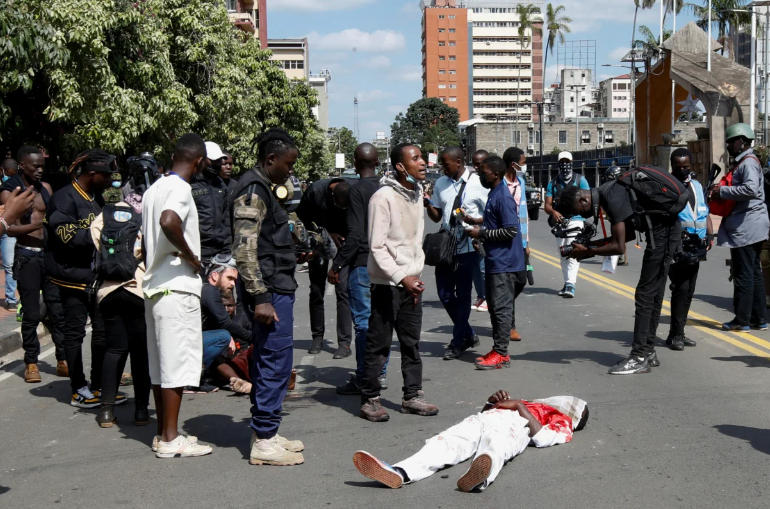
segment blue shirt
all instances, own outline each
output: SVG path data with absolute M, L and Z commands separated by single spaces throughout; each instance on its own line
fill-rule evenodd
M 579 186 L 580 189 L 590 189 L 587 179 L 580 174 L 574 173 L 572 181 L 568 186 Z M 546 197 L 550 197 L 555 198 L 559 188 L 555 188 L 554 183 L 557 178 L 560 184 L 561 182 L 561 177 L 557 176 L 555 180 L 553 180 L 547 185 L 546 192 Z M 581 216 L 575 216 L 571 219 L 584 221 L 586 219 Z
M 489 194 L 483 217 L 484 217 L 483 227 L 489 230 L 514 227 L 520 228 L 520 223 L 516 203 L 505 182 L 501 181 Z M 501 242 L 485 241 L 484 246 L 486 251 L 485 268 L 486 273 L 506 273 L 517 272 L 525 270 L 525 260 L 524 249 L 521 241 L 518 236 L 510 240 Z

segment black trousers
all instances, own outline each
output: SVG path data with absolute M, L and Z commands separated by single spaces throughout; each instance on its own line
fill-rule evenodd
M 151 386 L 148 363 L 147 338 L 144 300 L 122 287 L 112 292 L 102 299 L 99 306 L 105 329 L 105 351 L 102 372 L 102 390 L 101 399 L 102 403 L 114 404 L 119 384 L 129 353 L 131 357 L 131 370 L 133 381 L 136 409 L 144 409 L 148 407 Z
M 13 273 L 16 280 L 22 308 L 22 320 L 21 331 L 23 344 L 25 364 L 37 363 L 40 352 L 40 344 L 36 329 L 43 318 L 41 311 L 41 290 L 47 309 L 47 313 L 50 319 L 48 324 L 55 347 L 56 360 L 60 361 L 65 359 L 64 351 L 62 347 L 62 335 L 61 326 L 63 319 L 63 311 L 57 287 L 45 276 L 44 259 L 44 253 L 30 250 L 16 244 Z
M 400 345 L 401 357 L 401 368 L 404 381 L 403 392 L 405 401 L 414 398 L 422 387 L 422 363 L 419 352 L 419 344 L 422 322 L 422 296 L 418 297 L 416 306 L 413 298 L 404 288 L 387 285 L 374 284 L 371 293 L 371 313 L 366 340 L 366 347 L 362 393 L 362 401 L 379 396 L 381 391 L 379 376 L 388 357 L 391 347 L 394 328 Z
M 669 337 L 673 337 L 679 335 L 683 335 L 690 307 L 695 290 L 700 264 L 675 263 L 670 266 L 669 277 L 671 283 L 670 288 L 672 293 L 671 298 L 671 319 Z
M 84 290 L 61 287 L 59 287 L 63 307 L 66 311 L 63 326 L 63 345 L 69 370 L 71 386 L 73 393 L 83 387 L 87 386 L 83 365 L 82 346 L 86 333 L 86 325 L 90 314 L 92 324 L 91 345 L 92 358 L 90 378 L 92 390 L 101 390 L 102 371 L 105 349 L 105 331 L 99 308 L 95 303 L 95 296 Z
M 647 356 L 654 351 L 654 340 L 657 332 L 669 268 L 672 262 L 673 256 L 681 242 L 682 232 L 681 224 L 678 220 L 672 224 L 663 226 L 655 226 L 652 231 L 647 233 L 647 246 L 644 253 L 640 277 L 635 294 L 635 315 L 634 334 L 631 355 L 636 356 Z M 651 238 L 654 238 L 655 248 L 652 247 Z
M 329 262 L 322 258 L 315 258 L 308 263 L 309 270 L 310 288 L 309 304 L 311 333 L 313 339 L 320 339 L 324 338 L 325 328 L 324 297 L 326 288 Z M 340 345 L 350 346 L 353 336 L 352 317 L 349 302 L 348 285 L 349 267 L 345 266 L 340 272 L 340 284 L 335 286 L 337 317 L 337 338 Z
M 734 288 L 734 295 L 733 302 L 735 314 L 735 322 L 743 326 L 766 323 L 766 305 L 764 285 L 760 262 L 760 257 L 763 241 L 754 244 L 738 248 L 731 248 L 732 269 Z
M 507 356 L 511 329 L 515 327 L 515 299 L 523 290 L 526 284 L 526 269 L 525 271 L 506 273 L 487 273 L 485 279 L 485 290 L 493 332 L 494 350 L 502 356 Z

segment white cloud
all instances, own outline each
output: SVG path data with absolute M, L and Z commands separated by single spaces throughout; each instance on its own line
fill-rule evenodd
M 296 11 L 315 12 L 354 9 L 374 2 L 376 0 L 272 0 L 268 2 L 268 9 L 271 11 Z
M 380 55 L 372 58 L 363 59 L 359 60 L 359 65 L 364 68 L 373 69 L 382 69 L 390 67 L 391 63 L 390 59 L 388 57 Z
M 387 77 L 389 81 L 408 82 L 415 82 L 422 81 L 422 67 L 419 65 L 407 65 L 398 67 L 398 72 L 393 73 Z
M 400 32 L 389 30 L 378 30 L 370 33 L 355 28 L 322 35 L 317 32 L 313 32 L 307 35 L 310 43 L 310 49 L 355 51 L 372 52 L 395 52 L 403 50 L 406 44 L 404 35 Z
M 621 60 L 630 50 L 629 46 L 621 46 L 610 52 L 607 56 L 607 60 L 611 62 L 620 62 Z
M 417 2 L 413 1 L 402 5 L 401 10 L 400 8 L 401 13 L 405 14 L 411 17 L 417 17 L 421 16 L 421 12 Z
M 357 96 L 360 102 L 378 101 L 393 97 L 395 95 L 391 92 L 389 92 L 378 89 L 374 90 L 358 92 Z
M 569 24 L 573 34 L 595 32 L 602 28 L 602 24 L 605 22 L 615 26 L 619 24 L 628 24 L 628 41 L 630 45 L 631 34 L 635 8 L 633 2 L 616 0 L 591 0 L 590 8 L 586 8 L 586 0 L 562 0 L 561 4 L 565 6 L 566 15 L 572 18 L 573 22 Z M 637 24 L 653 24 L 657 26 L 655 20 L 659 20 L 659 8 L 657 4 L 653 9 L 639 10 Z

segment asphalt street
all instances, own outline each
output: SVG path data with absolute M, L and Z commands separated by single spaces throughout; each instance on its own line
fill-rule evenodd
M 322 507 L 346 508 L 439 507 L 707 508 L 768 507 L 770 375 L 770 332 L 753 332 L 749 335 L 718 332 L 714 324 L 731 319 L 732 288 L 725 263 L 727 249 L 715 249 L 702 269 L 688 333 L 699 345 L 683 352 L 671 352 L 663 345 L 669 321 L 665 315 L 658 332 L 660 365 L 649 374 L 614 378 L 606 371 L 630 350 L 633 322 L 633 294 L 643 252 L 629 243 L 630 267 L 619 267 L 616 275 L 602 274 L 600 259 L 583 262 L 575 300 L 565 300 L 555 294 L 563 284 L 554 240 L 543 218 L 530 226 L 535 282 L 516 301 L 518 329 L 525 339 L 511 345 L 512 368 L 485 372 L 474 370 L 473 359 L 491 349 L 491 327 L 487 313 L 472 312 L 472 323 L 483 342 L 479 348 L 450 363 L 441 359 L 453 328 L 436 294 L 433 271 L 426 267 L 423 330 L 424 388 L 427 398 L 441 407 L 438 417 L 400 415 L 399 348 L 394 346 L 384 403 L 392 417 L 387 423 L 370 423 L 358 418 L 359 398 L 338 396 L 333 387 L 344 382 L 355 367 L 355 359 L 332 360 L 335 345 L 333 295 L 327 294 L 327 349 L 315 357 L 305 353 L 310 343 L 307 274 L 300 274 L 295 324 L 295 364 L 300 375 L 295 393 L 287 397 L 281 435 L 305 441 L 305 465 L 293 467 L 249 466 L 249 399 L 226 392 L 184 397 L 181 428 L 215 447 L 212 456 L 160 461 L 149 449 L 156 426 L 134 427 L 132 402 L 117 408 L 118 426 L 101 430 L 94 421 L 95 411 L 72 409 L 68 381 L 55 377 L 51 354 L 42 361 L 43 384 L 26 385 L 18 372 L 18 352 L 0 367 L 0 508 L 68 507 L 85 509 L 111 507 L 213 508 Z M 592 414 L 587 427 L 568 444 L 541 450 L 530 448 L 504 468 L 496 482 L 483 493 L 460 493 L 455 486 L 468 464 L 447 469 L 424 481 L 395 490 L 380 487 L 357 473 L 350 458 L 362 448 L 393 464 L 417 451 L 426 439 L 479 410 L 488 396 L 498 388 L 524 399 L 567 394 L 587 399 Z

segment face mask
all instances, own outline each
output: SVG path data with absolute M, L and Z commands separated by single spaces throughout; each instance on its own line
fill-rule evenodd
M 483 174 L 481 175 L 480 176 L 480 184 L 486 189 L 491 189 L 492 187 L 492 183 L 488 182 L 485 176 Z
M 11 177 L 3 175 L 5 176 L 2 177 L 2 182 L 5 182 L 10 179 L 10 178 Z
M 121 186 L 121 182 L 119 181 L 113 181 L 112 183 L 112 187 L 115 188 L 120 188 Z
M 413 176 L 407 173 L 406 174 L 406 181 L 412 184 L 417 184 L 418 182 Z
M 572 166 L 572 162 L 564 162 L 559 164 L 559 172 L 561 177 L 564 182 L 568 182 L 571 181 L 573 174 Z
M 692 175 L 690 171 L 686 172 L 678 170 L 674 170 L 672 173 L 677 179 L 686 184 L 690 182 L 692 178 Z
M 519 167 L 519 172 L 523 173 L 522 174 L 526 173 L 527 169 L 527 165 L 525 164 L 520 166 Z

